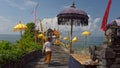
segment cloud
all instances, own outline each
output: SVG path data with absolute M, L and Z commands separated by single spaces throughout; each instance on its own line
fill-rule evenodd
M 57 22 L 57 18 L 56 17 L 54 18 L 44 18 L 42 21 L 42 25 L 44 26 L 43 29 L 44 31 L 50 28 L 53 29 L 58 27 Z M 40 26 L 38 23 L 38 27 Z M 41 28 L 39 28 L 39 29 L 40 29 Z
M 91 32 L 93 36 L 94 35 L 99 35 L 97 36 L 102 35 L 103 35 L 103 33 L 100 29 L 100 26 L 102 25 L 99 25 L 101 18 L 95 18 L 93 19 L 89 14 L 89 19 L 90 17 L 88 26 L 81 27 L 79 28 L 83 31 L 87 30 Z
M 99 24 L 101 19 L 99 18 L 92 19 L 92 18 L 89 14 L 89 22 L 88 26 L 80 27 L 82 26 L 73 26 L 73 31 L 77 33 L 81 33 L 83 31 L 87 30 L 91 32 L 93 36 L 94 35 L 102 35 L 103 33 L 100 29 L 100 25 L 97 24 Z M 54 18 L 46 18 L 42 20 L 42 25 L 43 23 L 44 28 L 48 28 L 46 29 L 50 28 L 54 29 L 54 28 L 58 29 L 59 26 L 59 30 L 62 32 L 66 31 L 70 31 L 70 26 L 63 25 L 65 26 L 61 25 L 58 26 L 57 22 L 57 18 L 56 17 Z
M 0 21 L 3 22 L 9 22 L 9 20 L 2 16 L 0 16 Z
M 100 18 L 94 18 L 96 19 L 92 19 L 89 21 L 88 30 L 93 31 L 97 30 L 96 29 L 100 30 L 99 29 L 98 23 L 100 22 Z
M 78 26 L 73 26 L 73 29 L 75 30 L 73 30 L 75 34 L 79 34 L 83 31 L 87 30 L 91 32 L 93 36 L 94 35 L 103 35 L 103 33 L 100 29 L 100 25 L 98 25 L 100 21 L 100 18 L 91 19 L 93 18 L 91 16 L 89 20 L 89 25 L 84 27 L 79 26 L 77 27 Z M 43 27 L 44 31 L 45 31 L 45 30 L 50 28 L 55 29 L 53 28 L 59 29 L 60 32 L 64 32 L 68 31 L 66 32 L 70 31 L 70 26 L 63 25 L 65 26 L 59 25 L 58 27 L 57 21 L 57 17 L 53 17 L 55 18 L 45 18 L 42 20 L 42 24 L 44 28 Z M 5 17 L 1 16 L 0 17 L 0 23 L 3 23 L 1 24 L 0 25 L 0 33 L 3 34 L 15 34 L 20 32 L 13 32 L 13 27 L 17 24 L 15 24 L 10 20 Z M 40 25 L 39 24 L 41 23 L 38 23 L 38 26 L 40 30 Z
M 34 7 L 34 6 L 38 3 L 31 0 L 18 0 L 20 1 L 14 0 L 5 0 L 5 2 L 7 2 L 9 6 L 15 7 L 21 10 L 24 10 L 28 8 Z
M 51 28 L 52 29 L 56 28 L 54 29 L 59 29 L 61 31 L 69 31 L 70 29 L 69 30 L 70 26 L 62 25 L 58 25 L 57 22 L 57 17 L 53 17 L 55 18 L 44 18 L 42 21 L 42 25 L 44 26 L 43 29 L 45 30 Z M 38 27 L 40 26 L 38 23 Z M 41 28 L 39 28 L 39 29 L 40 29 Z
M 13 33 L 13 28 L 14 24 L 8 19 L 2 16 L 0 16 L 0 24 L 1 22 L 0 27 L 0 34 L 9 34 Z

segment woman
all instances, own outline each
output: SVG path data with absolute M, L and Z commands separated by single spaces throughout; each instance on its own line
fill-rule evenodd
M 45 43 L 44 42 L 43 51 L 42 49 L 43 53 L 45 50 L 45 59 L 44 60 L 46 64 L 49 64 L 51 59 L 52 51 L 52 37 L 49 37 Z

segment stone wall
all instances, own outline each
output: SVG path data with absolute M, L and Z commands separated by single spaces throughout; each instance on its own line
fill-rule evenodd
M 83 65 L 81 64 L 75 59 L 71 56 L 69 58 L 69 68 L 97 68 L 97 66 L 95 65 Z
M 39 50 L 35 51 L 33 51 L 29 53 L 24 55 L 20 60 L 15 62 L 16 61 L 10 61 L 5 64 L 2 65 L 1 68 L 24 68 L 25 63 L 26 64 L 38 56 L 40 56 L 42 59 L 42 52 Z

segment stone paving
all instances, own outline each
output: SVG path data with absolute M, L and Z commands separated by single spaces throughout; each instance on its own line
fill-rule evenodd
M 24 67 L 27 68 L 68 68 L 69 56 L 68 52 L 66 52 L 62 46 L 53 46 L 53 49 L 51 61 L 49 65 L 45 64 L 44 65 L 43 59 L 44 61 L 44 56 L 43 58 L 39 57 L 39 56 L 30 62 Z

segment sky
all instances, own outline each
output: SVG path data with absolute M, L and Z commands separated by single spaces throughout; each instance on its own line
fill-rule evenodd
M 39 24 L 39 20 L 42 20 L 43 26 L 48 27 L 52 27 L 50 28 L 57 27 L 58 27 L 57 22 L 57 17 L 56 19 L 57 14 L 64 9 L 69 7 L 74 2 L 75 2 L 76 8 L 80 9 L 86 12 L 88 12 L 87 13 L 89 17 L 89 25 L 86 27 L 75 27 L 74 25 L 74 32 L 79 33 L 85 30 L 89 30 L 92 34 L 93 35 L 99 36 L 103 35 L 104 32 L 100 30 L 101 23 L 106 7 L 108 0 L 0 0 L 0 34 L 19 34 L 19 32 L 13 32 L 13 27 L 20 21 L 24 24 L 28 24 L 26 23 L 34 21 L 34 17 L 33 10 L 37 3 L 38 4 L 39 4 L 36 10 L 37 16 L 37 20 L 36 24 L 38 25 Z M 113 0 L 111 6 L 108 19 L 108 23 L 114 19 L 120 16 L 120 9 L 118 8 L 120 5 L 120 0 Z M 63 26 L 59 26 L 61 32 L 63 31 L 67 31 L 66 29 L 70 30 L 69 29 L 70 27 Z M 47 22 L 48 22 L 48 25 L 44 24 Z M 51 21 L 52 23 L 52 24 L 50 23 Z

